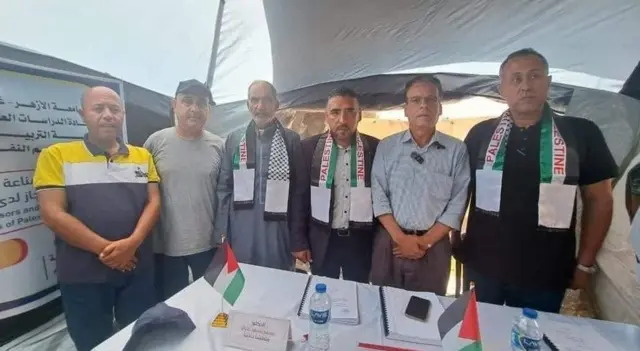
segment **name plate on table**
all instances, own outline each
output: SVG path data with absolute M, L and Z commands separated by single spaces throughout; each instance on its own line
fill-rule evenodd
M 286 320 L 267 317 L 235 311 L 230 311 L 229 316 L 227 334 L 225 340 L 225 345 L 232 347 L 248 350 L 286 351 L 290 330 L 290 321 Z

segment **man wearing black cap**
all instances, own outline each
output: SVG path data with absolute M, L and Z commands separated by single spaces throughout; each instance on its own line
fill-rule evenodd
M 154 234 L 154 250 L 156 258 L 156 286 L 159 299 L 164 300 L 173 295 L 188 285 L 190 268 L 195 281 L 203 275 L 214 254 L 213 226 L 216 208 L 216 196 L 215 192 L 224 146 L 224 139 L 203 129 L 214 104 L 210 90 L 204 84 L 192 79 L 179 83 L 171 108 L 175 119 L 175 126 L 158 131 L 151 135 L 144 145 L 153 156 L 158 172 L 162 177 L 161 191 L 163 199 L 161 217 Z

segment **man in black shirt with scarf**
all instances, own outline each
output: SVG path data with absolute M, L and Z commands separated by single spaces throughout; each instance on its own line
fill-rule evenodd
M 596 256 L 610 226 L 613 205 L 612 190 L 612 179 L 617 176 L 618 169 L 599 128 L 590 120 L 554 114 L 546 100 L 551 81 L 547 60 L 533 49 L 524 49 L 510 54 L 500 67 L 500 92 L 510 108 L 500 117 L 479 123 L 469 133 L 465 141 L 468 147 L 472 178 L 469 188 L 471 204 L 466 235 L 456 255 L 465 264 L 479 301 L 516 307 L 528 307 L 543 311 L 559 312 L 566 288 L 583 289 L 588 287 L 589 279 L 596 269 Z M 581 233 L 577 258 L 575 229 L 577 189 L 583 201 Z

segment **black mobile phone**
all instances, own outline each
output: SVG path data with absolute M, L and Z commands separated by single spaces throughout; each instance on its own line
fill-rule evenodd
M 431 306 L 431 301 L 427 299 L 421 298 L 417 296 L 411 296 L 411 297 L 408 303 L 405 311 L 405 315 L 410 318 L 416 319 L 422 321 L 426 321 L 428 317 Z

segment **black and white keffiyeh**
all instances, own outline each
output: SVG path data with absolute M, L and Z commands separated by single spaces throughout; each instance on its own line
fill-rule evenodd
M 282 219 L 286 218 L 289 194 L 290 174 L 289 154 L 286 145 L 283 128 L 279 122 L 275 120 L 273 134 L 271 142 L 265 200 L 265 219 Z M 252 208 L 254 201 L 254 182 L 256 174 L 256 163 L 255 159 L 256 151 L 257 134 L 254 123 L 252 122 L 239 142 L 233 155 L 234 203 L 234 208 Z

